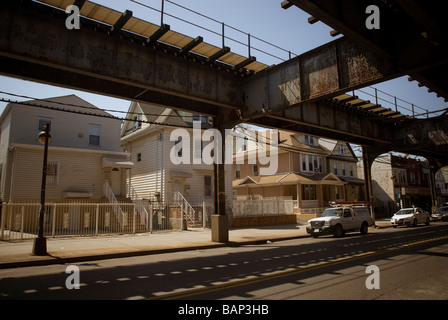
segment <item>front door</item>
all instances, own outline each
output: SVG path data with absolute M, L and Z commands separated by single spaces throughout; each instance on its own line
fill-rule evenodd
M 113 168 L 111 172 L 111 187 L 113 192 L 116 197 L 119 196 L 121 196 L 122 189 L 121 182 L 121 170 L 118 168 Z

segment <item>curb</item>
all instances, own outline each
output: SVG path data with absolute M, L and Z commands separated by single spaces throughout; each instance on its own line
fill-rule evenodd
M 44 258 L 36 260 L 9 262 L 0 263 L 0 269 L 17 268 L 21 267 L 40 266 L 73 263 L 98 260 L 104 260 L 108 259 L 132 257 L 157 254 L 178 252 L 198 250 L 203 250 L 226 247 L 238 247 L 246 245 L 258 245 L 267 243 L 268 241 L 272 242 L 283 241 L 308 237 L 310 235 L 299 235 L 297 236 L 293 236 L 277 238 L 248 240 L 246 241 L 230 241 L 226 243 L 219 243 L 204 245 L 200 245 L 171 248 L 153 249 L 134 251 L 100 254 L 71 257 L 66 257 L 62 258 L 49 255 Z
M 291 236 L 267 238 L 263 238 L 250 240 L 234 241 L 230 241 L 226 243 L 218 243 L 203 245 L 198 245 L 172 248 L 150 249 L 145 250 L 131 251 L 89 255 L 68 257 L 63 258 L 49 255 L 41 259 L 0 263 L 0 269 L 18 268 L 22 267 L 41 266 L 60 264 L 65 264 L 89 261 L 131 257 L 167 253 L 188 251 L 226 247 L 238 247 L 248 245 L 259 245 L 274 242 L 291 240 L 312 237 L 307 234 L 300 234 L 295 236 Z M 392 226 L 382 226 L 374 225 L 373 228 L 378 229 L 384 229 Z

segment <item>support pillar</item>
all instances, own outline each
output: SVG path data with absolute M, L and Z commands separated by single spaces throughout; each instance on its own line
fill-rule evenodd
M 440 168 L 435 161 L 434 161 L 430 159 L 428 162 L 429 168 L 429 177 L 431 196 L 431 210 L 430 214 L 431 214 L 435 211 L 438 206 L 437 196 L 436 185 L 435 176 L 437 172 Z
M 371 216 L 373 220 L 374 225 L 375 223 L 375 213 L 373 209 L 373 198 L 372 181 L 371 170 L 372 162 L 373 162 L 370 156 L 368 148 L 364 146 L 362 147 L 363 161 L 364 178 L 365 182 L 365 195 L 366 201 L 370 201 Z
M 225 150 L 225 129 L 221 126 L 216 126 L 216 120 L 215 125 L 222 137 L 221 141 L 215 140 L 215 146 L 214 153 L 215 151 L 214 172 L 214 198 L 215 214 L 211 218 L 211 227 L 212 241 L 215 242 L 225 243 L 229 241 L 229 236 L 228 217 L 226 214 L 226 206 L 225 183 L 224 163 L 225 157 L 224 158 Z

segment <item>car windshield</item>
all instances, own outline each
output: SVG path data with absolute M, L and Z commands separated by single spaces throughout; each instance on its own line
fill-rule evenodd
M 415 211 L 415 209 L 413 208 L 409 209 L 402 209 L 397 212 L 396 215 L 402 215 L 413 214 Z
M 435 212 L 436 213 L 443 213 L 448 212 L 448 207 L 440 207 L 442 208 L 437 208 Z
M 344 209 L 327 209 L 322 213 L 322 217 L 335 216 L 342 216 L 343 210 Z

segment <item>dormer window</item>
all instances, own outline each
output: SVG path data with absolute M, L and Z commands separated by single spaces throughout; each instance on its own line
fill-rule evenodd
M 316 146 L 317 144 L 317 140 L 314 136 L 306 135 L 304 137 L 304 143 L 307 145 L 312 146 Z

